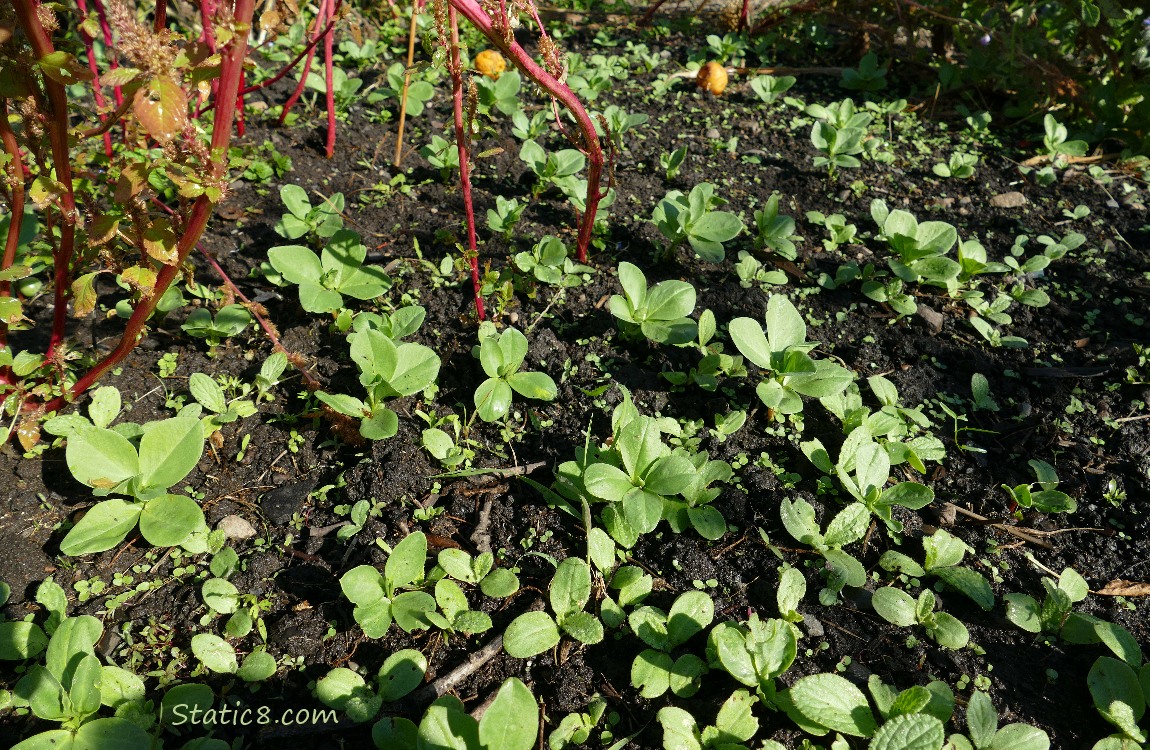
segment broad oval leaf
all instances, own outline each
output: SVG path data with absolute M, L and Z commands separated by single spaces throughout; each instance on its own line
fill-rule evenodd
M 908 627 L 916 623 L 915 613 L 916 609 L 914 599 L 904 591 L 887 585 L 876 590 L 871 598 L 872 605 L 877 613 L 887 621 L 899 627 Z
M 673 321 L 686 317 L 694 310 L 696 303 L 696 291 L 692 285 L 686 282 L 675 280 L 669 280 L 657 284 L 647 295 L 645 319 L 655 321 Z
M 511 656 L 517 658 L 528 658 L 544 652 L 558 644 L 560 639 L 560 632 L 558 626 L 548 613 L 541 611 L 533 611 L 520 615 L 509 624 L 504 634 L 504 649 Z
M 69 436 L 65 455 L 68 468 L 77 481 L 94 488 L 111 488 L 140 473 L 139 459 L 136 449 L 124 436 L 112 430 L 92 427 L 86 427 L 75 431 Z
M 63 554 L 73 556 L 105 551 L 117 545 L 135 526 L 143 506 L 116 499 L 101 502 L 91 508 L 69 532 L 61 542 L 60 549 Z
M 231 674 L 236 672 L 238 668 L 237 660 L 234 648 L 218 636 L 208 633 L 201 633 L 194 636 L 191 641 L 192 650 L 196 657 L 212 671 Z
M 553 610 L 560 619 L 567 615 L 583 610 L 590 597 L 592 589 L 591 571 L 588 565 L 583 559 L 576 557 L 568 557 L 560 563 L 551 582 L 549 590 L 549 599 Z
M 147 541 L 155 546 L 168 547 L 175 546 L 183 543 L 196 531 L 204 527 L 205 523 L 202 509 L 195 501 L 185 496 L 168 494 L 155 498 L 147 502 L 139 518 L 140 532 Z
M 140 476 L 143 487 L 157 489 L 167 489 L 184 479 L 195 467 L 203 453 L 205 441 L 202 425 L 198 419 L 187 417 L 175 417 L 146 425 L 140 444 L 139 458 Z
M 922 714 L 904 714 L 895 717 L 886 723 L 875 733 L 874 738 L 869 746 L 869 750 L 941 750 L 945 739 L 944 724 L 935 717 Z
M 427 669 L 427 659 L 419 650 L 404 649 L 389 656 L 384 662 L 378 673 L 379 693 L 381 698 L 386 701 L 395 701 L 405 696 L 417 687 L 422 682 Z
M 545 401 L 553 401 L 557 395 L 557 387 L 553 379 L 544 372 L 517 372 L 507 376 L 506 381 L 514 391 L 525 397 Z
M 494 700 L 484 713 L 479 723 L 479 743 L 486 748 L 504 750 L 532 750 L 539 732 L 539 711 L 537 702 L 528 687 L 517 678 L 513 677 L 506 680 L 500 688 Z
M 788 691 L 791 703 L 806 720 L 830 730 L 853 736 L 871 737 L 876 729 L 876 722 L 865 695 L 852 683 L 839 675 L 825 673 L 803 677 Z

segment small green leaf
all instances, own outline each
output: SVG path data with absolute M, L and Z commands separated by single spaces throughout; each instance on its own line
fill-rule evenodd
M 91 508 L 67 534 L 60 544 L 61 553 L 70 556 L 75 556 L 105 551 L 117 545 L 135 526 L 143 506 L 116 499 L 101 502 Z
M 797 712 L 808 721 L 830 730 L 853 736 L 871 737 L 876 729 L 876 722 L 864 694 L 848 680 L 835 674 L 825 673 L 802 678 L 788 691 L 790 700 Z
M 541 611 L 533 611 L 518 616 L 509 624 L 504 634 L 504 648 L 509 655 L 516 658 L 528 658 L 544 652 L 557 645 L 560 639 L 560 632 L 558 626 L 548 613 Z
M 231 645 L 214 634 L 201 633 L 194 636 L 191 641 L 192 650 L 196 657 L 212 671 L 231 674 L 236 672 L 238 668 L 235 652 Z
M 497 693 L 495 699 L 484 713 L 479 723 L 479 740 L 481 745 L 489 750 L 531 750 L 534 746 L 539 730 L 539 710 L 535 698 L 525 684 L 513 677 L 506 680 Z
M 175 546 L 183 543 L 196 531 L 205 526 L 204 515 L 199 505 L 189 498 L 181 495 L 163 495 L 147 502 L 139 518 L 140 532 L 147 541 L 155 546 L 166 547 Z
M 267 679 L 275 674 L 277 667 L 275 658 L 265 651 L 255 651 L 245 657 L 237 672 L 238 676 L 246 682 L 259 682 Z
M 394 653 L 385 660 L 378 674 L 379 694 L 384 701 L 395 701 L 407 695 L 422 682 L 427 669 L 427 660 L 420 651 L 412 649 L 405 649 Z

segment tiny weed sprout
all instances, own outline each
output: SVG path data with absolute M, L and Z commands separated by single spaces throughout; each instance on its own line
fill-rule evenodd
M 788 533 L 798 541 L 812 547 L 825 558 L 827 565 L 827 586 L 820 594 L 820 600 L 825 604 L 834 602 L 838 595 L 845 586 L 860 587 L 866 583 L 866 573 L 861 563 L 841 548 L 863 538 L 870 523 L 870 511 L 860 503 L 853 503 L 841 511 L 829 522 L 826 532 L 821 532 L 812 506 L 800 497 L 792 501 L 783 498 L 780 510 L 783 524 Z
M 619 264 L 618 275 L 625 296 L 613 295 L 607 304 L 613 316 L 656 343 L 683 344 L 695 339 L 698 330 L 697 324 L 687 317 L 694 311 L 696 296 L 695 288 L 686 281 L 666 280 L 648 289 L 645 275 L 637 266 L 625 261 Z
M 495 232 L 502 234 L 504 238 L 509 240 L 513 235 L 515 226 L 519 221 L 526 206 L 525 204 L 520 204 L 517 199 L 506 199 L 501 196 L 496 196 L 496 209 L 487 209 L 487 222 L 488 228 Z
M 617 105 L 610 105 L 602 112 L 600 116 L 607 126 L 607 132 L 599 135 L 609 138 L 616 151 L 621 152 L 626 148 L 626 134 L 639 126 L 648 122 L 649 116 L 644 113 L 633 113 L 629 114 Z
M 545 373 L 521 371 L 528 349 L 528 339 L 515 328 L 510 327 L 498 334 L 493 323 L 487 321 L 480 325 L 477 354 L 487 378 L 475 389 L 474 400 L 478 414 L 483 421 L 490 422 L 500 420 L 508 415 L 514 392 L 527 398 L 549 401 L 555 400 L 557 388 L 552 378 Z
M 1046 114 L 1043 121 L 1044 131 L 1043 144 L 1046 150 L 1046 155 L 1057 162 L 1061 156 L 1073 156 L 1080 157 L 1085 155 L 1088 147 L 1087 142 L 1080 140 L 1068 140 L 1068 130 L 1065 125 L 1060 123 L 1050 114 Z
M 659 158 L 659 163 L 664 172 L 665 178 L 669 181 L 675 179 L 678 175 L 682 165 L 688 152 L 688 146 L 683 146 L 670 152 L 661 154 Z
M 995 600 L 990 584 L 981 573 L 960 565 L 965 554 L 971 550 L 965 543 L 941 528 L 930 536 L 923 539 L 925 558 L 922 566 L 905 554 L 894 550 L 885 551 L 879 562 L 880 566 L 886 570 L 917 578 L 933 576 L 970 598 L 986 611 L 993 609 Z
M 554 617 L 545 611 L 533 611 L 518 616 L 508 625 L 504 635 L 503 645 L 507 653 L 516 658 L 529 658 L 557 646 L 563 633 L 585 644 L 595 644 L 603 640 L 604 632 L 602 622 L 585 608 L 590 599 L 592 590 L 591 569 L 583 559 L 568 558 L 559 564 L 549 588 L 549 600 Z
M 588 705 L 586 712 L 574 712 L 566 715 L 560 720 L 556 729 L 552 731 L 548 737 L 548 750 L 564 750 L 569 746 L 585 744 L 590 738 L 592 732 L 602 719 L 608 708 L 607 701 L 596 695 Z
M 394 621 L 407 632 L 431 627 L 432 623 L 425 617 L 427 613 L 435 610 L 436 602 L 432 596 L 421 590 L 399 591 L 405 588 L 422 586 L 425 580 L 425 567 L 427 551 L 427 538 L 422 532 L 412 532 L 396 545 L 390 552 L 382 574 L 374 566 L 361 565 L 345 573 L 340 580 L 340 586 L 345 596 L 355 605 L 353 616 L 368 638 L 382 638 Z
M 753 92 L 766 104 L 772 104 L 795 84 L 797 79 L 792 76 L 782 76 L 776 77 L 769 75 L 760 75 L 750 80 L 750 86 Z
M 724 245 L 744 230 L 743 221 L 736 214 L 715 209 L 726 202 L 715 195 L 715 186 L 709 183 L 699 183 L 686 196 L 680 191 L 670 191 L 656 206 L 652 213 L 651 220 L 669 241 L 668 253 L 683 242 L 688 242 L 697 255 L 704 260 L 716 263 L 721 262 L 725 256 Z
M 374 680 L 374 689 L 359 673 L 344 667 L 336 667 L 315 683 L 316 697 L 326 705 L 344 713 L 350 719 L 358 723 L 370 721 L 376 717 L 385 702 L 394 702 L 408 695 L 422 683 L 427 669 L 426 657 L 415 649 L 404 649 L 393 653 L 385 659 Z
M 946 163 L 937 163 L 932 168 L 933 173 L 944 178 L 951 178 L 968 179 L 974 176 L 978 159 L 978 155 L 961 152 L 956 152 L 951 155 Z
M 960 649 L 966 646 L 969 641 L 969 633 L 960 620 L 945 612 L 935 612 L 936 598 L 931 589 L 923 589 L 916 601 L 903 590 L 889 586 L 878 588 L 872 597 L 872 605 L 877 613 L 887 621 L 900 627 L 909 627 L 916 624 L 924 628 L 928 635 L 942 647 L 950 649 Z
M 870 114 L 855 111 L 853 100 L 847 99 L 838 104 L 825 107 L 816 104 L 807 107 L 807 113 L 817 118 L 811 132 L 811 142 L 823 155 L 814 158 L 814 167 L 827 167 L 828 176 L 833 179 L 839 168 L 857 168 L 861 166 L 858 156 L 866 150 L 867 140 L 867 129 L 872 119 Z
M 237 397 L 229 400 L 224 390 L 216 380 L 202 373 L 192 373 L 189 379 L 189 390 L 193 398 L 209 413 L 202 418 L 205 438 L 210 437 L 225 425 L 253 415 L 258 409 L 254 401 Z
M 301 245 L 278 246 L 268 250 L 269 260 L 277 272 L 288 282 L 298 285 L 300 303 L 305 311 L 316 313 L 335 313 L 344 306 L 344 295 L 360 300 L 369 300 L 381 296 L 391 285 L 391 280 L 381 269 L 364 265 L 367 250 L 357 233 L 344 229 L 340 229 L 333 232 L 319 255 Z
M 288 184 L 283 186 L 280 191 L 281 199 L 288 210 L 273 227 L 278 234 L 286 239 L 296 239 L 312 234 L 324 239 L 332 237 L 343 225 L 344 198 L 342 194 L 336 193 L 316 206 L 312 206 L 305 190 L 297 185 Z
M 460 700 L 453 696 L 445 696 L 434 701 L 427 710 L 418 726 L 405 718 L 383 718 L 373 726 L 372 735 L 375 746 L 381 750 L 414 750 L 426 748 L 457 748 L 471 750 L 532 750 L 540 732 L 539 707 L 529 688 L 516 677 L 506 679 L 478 721 L 469 714 Z
M 407 117 L 417 117 L 423 113 L 426 104 L 434 97 L 435 91 L 433 84 L 427 80 L 410 80 L 406 88 L 406 100 L 405 113 Z M 397 107 L 403 98 L 405 77 L 407 77 L 407 71 L 403 63 L 396 62 L 387 68 L 386 73 L 387 86 L 379 90 L 384 98 L 396 100 Z
M 1018 507 L 1033 508 L 1044 513 L 1073 513 L 1077 508 L 1077 502 L 1068 495 L 1056 489 L 1059 483 L 1055 469 L 1043 460 L 1031 459 L 1028 463 L 1038 481 L 1011 486 L 1006 484 L 1001 485 L 1012 501 L 1011 513 Z M 1041 489 L 1036 491 L 1033 489 L 1036 482 Z
M 193 337 L 204 339 L 212 352 L 226 339 L 242 334 L 252 322 L 251 314 L 240 304 L 231 304 L 221 307 L 213 317 L 211 310 L 201 307 L 192 311 L 181 326 L 182 331 Z
M 452 173 L 459 169 L 459 159 L 458 150 L 454 148 L 452 144 L 438 135 L 432 135 L 430 143 L 420 148 L 420 153 L 428 162 L 431 166 L 439 170 L 441 178 L 445 182 L 449 180 Z

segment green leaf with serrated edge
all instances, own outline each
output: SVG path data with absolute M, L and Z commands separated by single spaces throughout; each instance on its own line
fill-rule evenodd
M 978 750 L 982 750 L 988 747 L 998 729 L 998 718 L 997 713 L 988 695 L 981 691 L 976 690 L 972 694 L 967 704 L 966 723 L 971 741 Z
M 807 590 L 806 578 L 801 571 L 793 567 L 788 566 L 781 572 L 778 588 L 776 594 L 776 599 L 780 614 L 787 615 L 792 612 L 796 611 Z
M 616 545 L 604 531 L 597 527 L 592 527 L 588 535 L 588 555 L 597 569 L 606 575 L 615 565 Z
M 915 482 L 901 482 L 889 488 L 882 493 L 879 502 L 885 505 L 897 505 L 914 510 L 920 509 L 933 501 L 935 496 L 932 489 L 922 484 Z
M 404 649 L 390 655 L 384 662 L 378 673 L 379 694 L 384 701 L 395 701 L 407 695 L 422 683 L 427 667 L 427 660 L 418 650 Z
M 945 731 L 943 723 L 934 717 L 921 714 L 903 714 L 895 717 L 879 728 L 869 746 L 869 750 L 941 750 L 945 741 Z
M 876 723 L 864 694 L 848 680 L 835 674 L 826 673 L 800 678 L 788 692 L 795 709 L 809 721 L 838 732 L 852 736 L 869 737 L 875 733 Z
M 852 503 L 836 515 L 829 524 L 823 538 L 823 543 L 830 547 L 842 547 L 860 539 L 864 536 L 871 519 L 870 510 L 860 503 Z
M 49 616 L 43 625 L 44 630 L 49 636 L 53 634 L 59 625 L 67 616 L 68 601 L 66 593 L 55 581 L 53 577 L 48 577 L 38 585 L 34 599 L 48 611 Z M 0 604 L 8 597 L 0 595 Z
M 208 410 L 218 414 L 224 412 L 227 406 L 225 393 L 219 384 L 212 378 L 200 372 L 196 372 L 189 377 L 189 390 L 193 397 Z
M 888 550 L 880 557 L 879 564 L 884 570 L 901 573 L 914 577 L 920 577 L 926 575 L 926 571 L 916 562 L 911 558 L 903 553 L 892 550 Z
M 394 547 L 385 564 L 384 575 L 386 584 L 391 591 L 419 581 L 423 579 L 427 553 L 427 540 L 423 532 L 415 531 L 409 534 Z
M 101 502 L 92 507 L 68 533 L 60 544 L 61 554 L 75 556 L 105 551 L 117 545 L 135 526 L 142 510 L 141 505 L 116 499 Z
M 518 616 L 509 624 L 504 634 L 504 649 L 511 656 L 517 658 L 528 658 L 548 650 L 558 644 L 560 637 L 559 628 L 550 615 L 542 611 L 533 611 Z
M 539 709 L 535 699 L 528 687 L 517 678 L 512 677 L 506 680 L 500 688 L 494 700 L 480 719 L 478 731 L 481 746 L 490 750 L 532 750 L 539 732 Z
M 640 694 L 643 698 L 652 699 L 661 696 L 670 689 L 670 673 L 674 663 L 671 656 L 662 651 L 651 649 L 646 649 L 636 656 L 631 666 L 631 686 L 640 690 Z
M 459 549 L 447 548 L 440 552 L 437 559 L 439 566 L 450 576 L 464 582 L 474 584 L 479 582 L 472 571 L 472 557 L 466 552 Z
M 932 535 L 923 539 L 925 554 L 924 566 L 928 572 L 936 568 L 958 565 L 969 548 L 964 542 L 943 529 L 939 529 Z
M 679 596 L 672 605 L 667 618 L 667 644 L 669 649 L 676 648 L 698 633 L 706 629 L 714 619 L 714 605 L 710 595 L 702 591 L 687 591 Z
M 549 599 L 552 609 L 561 619 L 568 614 L 582 611 L 590 597 L 592 589 L 591 572 L 586 562 L 579 558 L 569 557 L 559 564 L 549 588 Z
M 899 627 L 908 627 L 916 623 L 915 604 L 914 599 L 904 591 L 886 585 L 875 591 L 871 599 L 872 605 L 877 613 L 887 621 Z
M 233 647 L 218 636 L 208 633 L 201 633 L 194 636 L 191 641 L 192 650 L 196 657 L 213 672 L 232 674 L 236 672 L 238 667 L 235 651 Z
M 800 443 L 800 447 L 804 454 L 813 465 L 825 474 L 830 475 L 834 473 L 834 468 L 827 451 L 819 439 L 812 439 L 812 440 Z
M 203 512 L 199 505 L 188 497 L 180 495 L 162 495 L 147 502 L 139 518 L 140 533 L 150 543 L 156 546 L 175 546 L 181 544 L 189 538 L 193 532 L 204 527 L 205 523 Z
M 981 574 L 968 568 L 956 566 L 935 569 L 930 571 L 949 586 L 959 591 L 971 599 L 987 612 L 993 609 L 995 600 L 990 584 Z
M 667 635 L 667 616 L 662 610 L 651 606 L 641 606 L 632 611 L 628 618 L 628 623 L 632 631 L 645 643 L 655 649 L 662 651 L 670 650 Z
M 837 549 L 829 549 L 823 552 L 826 561 L 833 570 L 833 577 L 840 579 L 843 585 L 857 588 L 863 586 L 866 580 L 866 571 L 858 560 L 844 551 Z
M 897 694 L 889 709 L 889 718 L 906 714 L 921 713 L 931 700 L 931 693 L 924 686 L 913 686 Z

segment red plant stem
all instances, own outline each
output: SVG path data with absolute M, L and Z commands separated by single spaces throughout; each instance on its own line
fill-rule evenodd
M 454 122 L 460 170 L 460 179 L 466 219 L 469 252 L 475 305 L 477 316 L 480 321 L 485 320 L 485 310 L 481 293 L 474 211 L 471 190 L 469 152 L 469 137 L 465 129 L 463 113 L 463 77 L 459 46 L 458 18 L 454 5 L 450 5 L 448 10 L 451 37 L 449 69 L 452 77 Z
M 64 396 L 57 397 L 45 405 L 45 411 L 55 411 L 90 387 L 107 371 L 123 359 L 137 344 L 144 332 L 146 322 L 169 286 L 179 275 L 186 257 L 199 240 L 216 205 L 205 194 L 198 197 L 193 204 L 177 246 L 177 260 L 160 268 L 153 291 L 137 303 L 126 325 L 124 333 L 114 350 L 69 388 Z M 254 8 L 254 0 L 235 0 L 233 15 L 236 32 L 221 56 L 221 69 L 218 96 L 220 104 L 217 109 L 210 146 L 213 159 L 210 167 L 213 179 L 222 181 L 226 176 L 228 160 L 227 152 L 231 139 L 235 108 Z M 29 0 L 15 0 L 19 3 Z
M 301 96 L 305 88 L 307 77 L 310 71 L 315 52 L 315 44 L 325 37 L 321 34 L 314 34 L 313 43 L 309 47 L 302 74 L 295 90 L 282 107 L 279 123 L 284 123 L 291 109 Z M 316 17 L 313 22 L 313 33 L 320 28 L 326 18 L 329 0 L 320 0 Z
M 240 88 L 237 94 L 236 109 L 237 135 L 241 137 L 245 134 L 244 101 L 244 96 L 243 92 L 245 77 L 243 71 L 241 71 L 240 78 Z
M 293 60 L 283 67 L 272 77 L 260 83 L 241 89 L 241 95 L 246 95 L 270 86 L 274 84 L 291 72 L 304 56 L 314 52 L 315 48 L 322 39 L 324 34 L 328 33 L 336 22 L 337 18 L 333 17 L 328 23 L 323 32 L 315 37 Z M 342 0 L 337 0 L 335 13 L 338 14 L 339 7 Z M 311 58 L 309 56 L 309 69 Z
M 166 26 L 166 12 L 167 0 L 156 0 L 156 4 L 153 27 L 153 31 L 157 33 L 164 29 Z
M 113 49 L 112 31 L 108 22 L 102 0 L 93 0 L 93 5 L 96 10 L 100 26 L 105 47 L 109 51 Z M 122 88 L 118 85 L 113 88 L 113 93 L 114 99 L 118 107 L 123 104 L 123 97 Z M 119 67 L 117 58 L 114 55 L 110 55 L 110 66 L 111 70 L 115 70 Z
M 482 32 L 490 42 L 515 64 L 522 73 L 537 83 L 562 104 L 575 118 L 583 139 L 582 149 L 588 158 L 588 184 L 586 200 L 586 210 L 582 218 L 578 236 L 578 259 L 585 264 L 599 202 L 603 195 L 599 190 L 604 162 L 602 148 L 592 120 L 576 95 L 564 84 L 535 62 L 525 50 L 511 37 L 506 39 L 501 31 L 494 26 L 493 20 L 475 0 L 448 0 L 449 4 Z M 501 23 L 508 23 L 505 17 Z
M 216 0 L 199 0 L 202 30 L 200 40 L 205 43 L 213 54 L 217 51 L 217 47 L 213 27 L 213 23 L 212 19 L 218 9 L 218 4 Z
M 336 137 L 336 114 L 333 84 L 333 52 L 334 30 L 329 26 L 324 35 L 325 79 L 327 116 L 328 129 L 326 139 L 326 156 L 329 160 L 333 157 Z
M 81 35 L 86 49 L 89 69 L 93 76 L 93 93 L 97 108 L 102 110 L 105 106 L 105 99 L 99 81 L 99 75 L 94 48 L 94 39 L 86 32 L 81 31 Z M 110 131 L 104 131 L 103 136 L 105 154 L 109 159 L 113 155 Z M 88 10 L 85 0 L 77 0 L 77 6 L 81 13 L 87 16 Z M 101 122 L 105 119 L 106 115 L 100 115 Z
M 23 219 L 25 194 L 23 165 L 18 143 L 9 123 L 7 102 L 0 98 L 0 135 L 4 148 L 10 159 L 11 178 L 10 206 L 11 214 L 2 260 L 0 260 L 0 271 L 9 269 L 14 265 Z M 0 281 L 0 298 L 11 297 L 11 285 L 9 281 Z M 0 347 L 6 346 L 7 342 L 8 325 L 0 320 Z M 7 375 L 8 368 L 0 368 L 0 374 Z
M 53 324 L 48 345 L 47 360 L 53 360 L 64 338 L 67 318 L 67 301 L 70 294 L 71 266 L 75 248 L 75 231 L 79 214 L 76 208 L 69 143 L 69 118 L 67 96 L 64 85 L 45 75 L 43 81 L 48 97 L 50 119 L 45 123 L 48 129 L 57 181 L 63 186 L 59 245 L 54 249 L 54 299 Z M 41 23 L 33 0 L 12 0 L 18 21 L 31 44 L 37 59 L 42 59 L 55 51 L 47 32 Z

